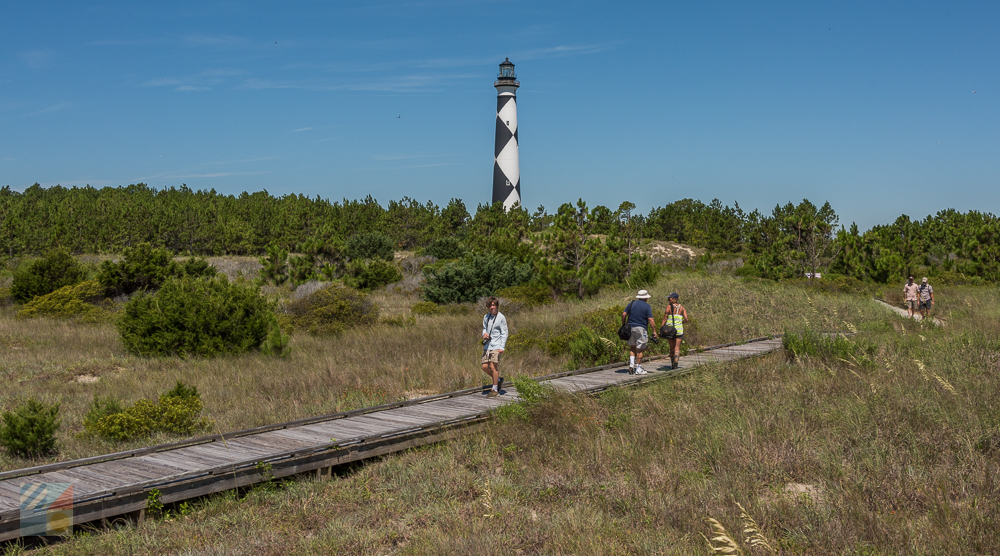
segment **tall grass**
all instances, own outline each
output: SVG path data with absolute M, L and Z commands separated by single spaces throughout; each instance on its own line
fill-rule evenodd
M 162 436 L 132 443 L 114 444 L 80 435 L 83 418 L 94 396 L 119 398 L 129 403 L 143 397 L 152 399 L 179 381 L 198 386 L 205 404 L 203 415 L 222 432 L 356 408 L 371 401 L 362 394 L 365 389 L 376 389 L 384 402 L 481 385 L 479 314 L 415 315 L 415 324 L 403 327 L 384 325 L 351 330 L 335 337 L 315 337 L 303 332 L 291 335 L 292 356 L 282 359 L 256 354 L 208 359 L 142 358 L 129 355 L 123 348 L 112 324 L 43 319 L 14 319 L 16 308 L 0 308 L 0 378 L 14 386 L 0 391 L 0 409 L 8 410 L 32 396 L 49 403 L 61 403 L 63 427 L 59 432 L 60 459 L 72 459 L 174 439 Z M 687 341 L 702 345 L 733 341 L 815 324 L 831 330 L 869 310 L 880 315 L 863 300 L 811 293 L 801 288 L 781 288 L 771 283 L 747 283 L 733 279 L 685 273 L 667 274 L 658 287 L 652 289 L 654 312 L 659 323 L 668 293 L 676 290 L 696 323 L 689 331 Z M 612 289 L 583 302 L 562 302 L 507 315 L 512 329 L 546 329 L 594 309 L 625 305 L 636 292 Z M 505 377 L 544 375 L 566 369 L 568 354 L 550 355 L 534 348 L 524 353 L 507 352 L 501 368 Z M 409 316 L 419 297 L 382 291 L 373 296 L 385 317 Z M 44 462 L 26 462 L 0 453 L 0 470 Z
M 784 330 L 858 330 L 858 335 L 792 358 L 781 354 L 720 365 L 644 388 L 615 391 L 596 397 L 555 395 L 526 410 L 529 420 L 509 419 L 489 425 L 485 432 L 346 469 L 332 481 L 287 481 L 280 490 L 202 500 L 189 515 L 145 522 L 136 528 L 86 537 L 40 551 L 53 554 L 225 553 L 239 551 L 261 554 L 511 554 L 704 554 L 718 531 L 707 518 L 715 519 L 743 554 L 769 554 L 761 539 L 777 553 L 842 554 L 987 554 L 1000 552 L 1000 485 L 1000 420 L 995 409 L 1000 405 L 1000 295 L 991 289 L 941 288 L 937 308 L 950 319 L 944 330 L 899 318 L 864 300 L 842 295 L 814 295 L 810 290 L 696 275 L 671 275 L 655 295 L 679 291 L 706 344 Z M 402 392 L 398 382 L 432 388 L 479 381 L 465 355 L 449 357 L 458 333 L 476 335 L 477 317 L 444 315 L 422 319 L 386 342 L 393 348 L 414 350 L 418 356 L 396 359 L 389 348 L 382 359 L 402 362 L 430 358 L 433 363 L 371 376 L 363 364 L 348 363 L 374 344 L 381 328 L 329 340 L 298 337 L 295 358 L 319 378 L 287 366 L 266 374 L 254 357 L 204 361 L 140 361 L 152 378 L 207 372 L 248 394 L 241 414 L 238 402 L 214 401 L 215 418 L 254 420 L 281 413 L 283 406 L 310 395 L 308 388 L 297 390 L 296 379 L 352 391 L 378 384 L 390 397 Z M 511 323 L 553 324 L 569 315 L 627 299 L 626 292 L 609 292 L 598 299 L 511 315 Z M 542 374 L 538 367 L 562 365 L 537 353 L 506 362 L 520 374 Z M 334 364 L 351 378 L 322 372 Z M 137 368 L 129 366 L 112 376 L 129 377 Z M 196 382 L 208 406 L 214 397 Z M 431 370 L 450 361 L 451 370 Z

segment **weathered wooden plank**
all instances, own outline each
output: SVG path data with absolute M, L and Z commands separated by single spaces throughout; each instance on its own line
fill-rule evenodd
M 113 490 L 131 482 L 133 482 L 126 478 L 117 477 L 82 467 L 78 467 L 60 471 L 61 474 L 75 479 L 82 482 L 86 482 L 93 485 L 100 490 Z
M 237 444 L 237 447 L 246 452 L 252 452 L 259 455 L 302 449 L 316 445 L 318 442 L 311 442 L 294 440 L 287 438 L 270 436 L 265 438 L 251 437 L 241 438 L 232 442 L 232 444 Z
M 313 445 L 317 445 L 325 443 L 329 441 L 331 435 L 318 432 L 313 432 L 299 431 L 296 429 L 288 429 L 283 431 L 271 433 L 286 438 Z
M 163 452 L 141 456 L 141 459 L 155 463 L 170 466 L 178 469 L 179 471 L 186 472 L 202 469 L 205 467 L 201 462 L 194 461 L 189 458 L 178 457 L 177 454 L 170 452 Z
M 73 485 L 74 493 L 74 497 L 91 494 L 105 490 L 98 486 L 86 481 L 65 475 L 65 470 L 58 472 L 52 472 L 44 474 L 44 480 L 33 480 L 27 482 L 50 483 L 69 483 Z
M 467 412 L 458 408 L 445 406 L 421 406 L 394 410 L 399 415 L 409 416 L 411 415 L 417 418 L 425 417 L 434 421 L 447 421 L 461 416 Z
M 150 461 L 143 459 L 144 455 L 139 457 L 128 458 L 111 462 L 105 462 L 98 465 L 108 465 L 114 470 L 122 469 L 131 474 L 138 476 L 148 476 L 147 480 L 154 478 L 170 476 L 185 471 L 178 467 Z

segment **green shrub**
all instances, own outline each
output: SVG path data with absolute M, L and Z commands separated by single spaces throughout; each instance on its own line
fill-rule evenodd
M 437 268 L 425 267 L 426 282 L 423 287 L 425 300 L 441 304 L 450 303 L 473 302 L 482 297 L 492 295 L 503 288 L 525 284 L 532 278 L 533 270 L 530 263 L 519 264 L 516 259 L 502 255 L 490 253 L 474 255 L 460 262 L 447 263 Z
M 198 418 L 203 406 L 200 397 L 184 397 L 162 396 L 159 401 L 159 420 L 156 427 L 170 433 L 187 435 L 204 428 L 207 424 L 206 420 Z
M 588 312 L 565 319 L 550 330 L 522 329 L 510 335 L 506 347 L 513 352 L 526 350 L 535 347 L 542 349 L 552 356 L 570 354 L 568 368 L 573 369 L 602 365 L 624 361 L 627 354 L 627 344 L 617 337 L 617 331 L 621 324 L 622 307 L 613 306 Z M 657 344 L 651 342 L 645 352 L 647 356 L 666 353 L 668 342 L 662 341 Z
M 394 246 L 391 239 L 384 235 L 377 233 L 367 233 L 354 236 L 347 241 L 346 246 L 346 254 L 352 260 L 380 259 L 386 261 L 391 261 L 394 257 Z
M 527 410 L 538 405 L 552 396 L 553 390 L 548 384 L 542 383 L 525 376 L 517 376 L 512 379 L 511 384 L 517 392 L 519 399 L 519 403 L 507 403 L 493 411 L 498 421 L 503 422 L 515 420 L 526 421 L 530 419 L 530 415 Z
M 398 281 L 402 279 L 402 272 L 393 264 L 380 259 L 373 259 L 365 261 L 352 261 L 347 267 L 347 273 L 343 278 L 346 284 L 357 289 L 368 292 Z
M 411 311 L 415 314 L 428 315 L 444 314 L 445 310 L 435 303 L 427 301 L 423 301 L 415 304 L 411 307 Z
M 623 351 L 622 342 L 599 336 L 592 330 L 582 326 L 570 338 L 568 348 L 571 358 L 569 365 L 571 369 L 603 365 L 621 360 Z
M 524 307 L 528 308 L 553 303 L 552 291 L 548 287 L 540 285 L 520 285 L 501 288 L 495 294 L 496 296 L 507 300 L 521 303 Z
M 262 266 L 261 275 L 264 281 L 272 283 L 277 286 L 280 286 L 289 279 L 289 271 L 287 261 L 288 252 L 277 245 L 273 243 L 267 247 L 265 256 L 258 259 Z
M 437 238 L 422 250 L 422 254 L 432 256 L 438 259 L 458 259 L 464 256 L 465 252 L 458 239 L 449 236 Z
M 86 431 L 92 431 L 100 420 L 110 415 L 121 413 L 124 411 L 125 407 L 122 401 L 115 396 L 101 397 L 95 395 L 88 411 L 85 415 L 83 421 L 83 426 Z
M 117 323 L 123 344 L 129 352 L 139 355 L 185 355 L 212 356 L 230 353 L 240 353 L 255 349 L 265 340 L 274 320 L 274 304 L 261 296 L 259 286 L 242 282 L 230 283 L 224 275 L 213 278 L 180 277 L 168 279 L 155 295 L 140 295 L 126 303 L 122 316 Z
M 17 314 L 17 318 L 44 317 L 65 318 L 94 314 L 101 310 L 92 303 L 102 298 L 103 288 L 100 283 L 94 280 L 88 280 L 75 285 L 65 286 L 51 293 L 36 297 L 27 303 Z
M 852 339 L 840 334 L 822 334 L 810 329 L 806 329 L 801 332 L 793 333 L 786 331 L 782 338 L 783 347 L 795 358 L 799 359 L 807 356 L 820 358 L 832 364 L 839 362 L 853 362 L 866 367 L 875 366 L 875 356 L 879 349 L 876 344 L 862 340 Z
M 281 328 L 278 322 L 274 322 L 268 336 L 261 345 L 261 351 L 264 356 L 289 357 L 292 348 L 288 345 L 289 341 L 289 335 L 282 332 Z
M 67 252 L 63 250 L 56 250 L 40 259 L 22 266 L 15 271 L 11 287 L 11 295 L 17 302 L 26 303 L 35 297 L 50 293 L 63 287 L 79 283 L 86 278 L 86 272 L 78 262 Z
M 173 389 L 162 395 L 157 402 L 146 399 L 140 399 L 130 406 L 124 407 L 120 401 L 114 398 L 103 398 L 95 397 L 83 422 L 85 431 L 109 440 L 124 441 L 143 437 L 157 431 L 188 435 L 205 428 L 208 424 L 206 420 L 199 417 L 203 407 L 201 399 L 196 387 L 189 387 L 179 380 Z
M 125 249 L 121 262 L 106 261 L 101 264 L 98 280 L 104 288 L 105 295 L 111 297 L 130 294 L 138 291 L 159 289 L 168 278 L 181 276 L 210 277 L 216 275 L 216 270 L 204 259 L 192 257 L 181 263 L 174 261 L 171 252 L 166 249 L 153 247 L 148 243 L 141 243 L 135 247 Z
M 172 397 L 188 399 L 195 398 L 200 399 L 200 394 L 198 391 L 196 386 L 189 386 L 181 381 L 177 381 L 174 387 L 163 395 L 162 397 Z
M 0 286 L 0 307 L 8 306 L 14 301 L 11 295 L 11 288 L 8 286 Z
M 400 327 L 416 325 L 415 316 L 398 315 L 396 316 L 388 317 L 384 317 L 381 319 L 381 323 L 391 326 L 398 326 Z
M 648 288 L 655 285 L 662 273 L 662 268 L 658 265 L 647 260 L 641 261 L 634 265 L 628 278 L 629 283 L 633 289 L 642 288 Z
M 350 327 L 375 324 L 379 321 L 379 309 L 366 294 L 336 282 L 298 300 L 291 302 L 285 306 L 284 311 L 289 317 L 294 327 L 306 330 L 313 334 L 337 334 Z
M 3 412 L 0 424 L 0 444 L 15 456 L 28 458 L 45 456 L 56 452 L 56 444 L 55 433 L 60 425 L 58 418 L 59 404 L 48 406 L 34 399 L 29 399 L 25 404 L 19 407 L 12 412 Z

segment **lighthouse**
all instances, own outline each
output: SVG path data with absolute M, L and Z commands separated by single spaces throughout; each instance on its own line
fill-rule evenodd
M 497 90 L 497 112 L 495 142 L 495 155 L 492 202 L 502 202 L 506 212 L 521 202 L 519 165 L 516 91 L 519 87 L 514 70 L 514 64 L 506 59 L 499 66 L 499 73 L 494 85 Z

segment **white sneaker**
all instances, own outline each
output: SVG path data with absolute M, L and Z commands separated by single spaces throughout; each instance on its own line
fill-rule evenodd
M 637 366 L 634 373 L 636 375 L 643 375 L 647 374 L 647 371 L 642 368 L 641 366 Z

